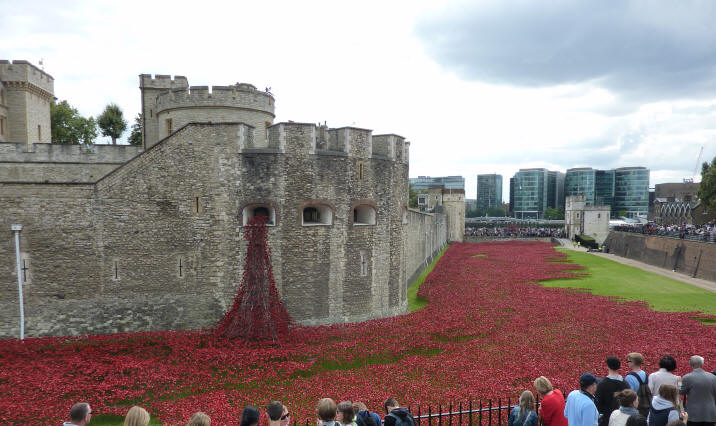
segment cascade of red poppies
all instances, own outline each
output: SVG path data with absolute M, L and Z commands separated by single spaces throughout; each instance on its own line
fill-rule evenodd
M 226 314 L 214 332 L 218 337 L 241 338 L 247 340 L 276 340 L 287 333 L 291 323 L 291 319 L 281 301 L 276 288 L 270 260 L 270 250 L 267 243 L 267 230 L 266 223 L 269 217 L 263 216 L 255 216 L 249 220 L 248 224 L 244 228 L 244 235 L 248 243 L 241 283 L 232 307 Z

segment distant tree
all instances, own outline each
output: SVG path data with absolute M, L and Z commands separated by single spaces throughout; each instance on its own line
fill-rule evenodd
M 563 209 L 560 205 L 559 207 L 555 209 L 556 208 L 547 207 L 544 214 L 544 218 L 550 220 L 555 220 L 564 219 L 564 211 Z
M 415 190 L 413 186 L 413 184 L 409 184 L 409 207 L 412 208 L 418 208 L 418 194 L 425 192 L 423 191 Z
M 506 216 L 506 214 L 503 208 L 499 207 L 489 207 L 486 212 L 487 216 L 494 217 L 502 217 Z
M 80 115 L 76 108 L 72 107 L 65 99 L 59 103 L 52 102 L 50 109 L 51 133 L 52 143 L 59 144 L 83 144 L 88 145 L 92 144 L 97 135 L 97 126 L 93 117 L 85 118 Z
M 135 146 L 142 146 L 142 114 L 138 113 L 132 126 L 130 135 L 128 139 L 128 144 Z
M 626 210 L 622 209 L 617 214 L 619 218 L 624 217 L 626 217 L 628 213 Z
M 697 194 L 703 204 L 704 204 L 705 208 L 711 211 L 716 211 L 716 158 L 715 156 L 711 163 L 705 162 L 702 165 L 701 182 L 698 189 Z
M 127 123 L 123 118 L 123 114 L 119 106 L 115 104 L 108 104 L 105 108 L 101 115 L 97 118 L 97 123 L 101 131 L 103 136 L 108 136 L 112 138 L 112 144 L 116 146 L 116 141 L 127 128 Z
M 484 216 L 486 212 L 482 209 L 472 208 L 467 210 L 466 211 L 466 217 L 471 218 Z

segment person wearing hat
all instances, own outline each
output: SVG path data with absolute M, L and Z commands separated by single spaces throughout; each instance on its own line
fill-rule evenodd
M 564 414 L 567 419 L 569 426 L 598 426 L 599 413 L 594 402 L 594 395 L 596 391 L 598 380 L 590 373 L 585 373 L 580 376 L 580 390 L 574 390 L 568 396 L 565 407 Z

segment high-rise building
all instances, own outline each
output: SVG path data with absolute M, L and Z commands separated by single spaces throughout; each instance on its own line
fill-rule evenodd
M 485 211 L 490 208 L 502 208 L 502 176 L 497 174 L 481 174 L 477 176 L 477 209 Z
M 614 170 L 615 174 L 615 179 L 614 202 L 612 210 L 618 213 L 622 213 L 626 212 L 626 216 L 632 218 L 647 218 L 649 206 L 649 169 L 642 167 L 622 167 Z
M 565 178 L 565 196 L 578 195 L 584 195 L 586 205 L 609 205 L 611 209 L 611 217 L 616 218 L 623 214 L 629 217 L 641 217 L 646 218 L 649 204 L 649 193 L 648 189 L 649 175 L 649 170 L 643 167 L 627 167 L 613 170 L 597 170 L 590 168 L 578 168 L 568 169 Z
M 532 168 L 530 169 L 520 169 L 510 181 L 510 210 L 512 215 L 517 218 L 526 219 L 530 218 L 537 219 L 543 218 L 546 208 L 556 208 L 564 205 L 564 173 L 552 171 L 542 168 Z

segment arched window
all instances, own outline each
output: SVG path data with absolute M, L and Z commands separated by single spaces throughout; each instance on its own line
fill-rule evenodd
M 403 207 L 402 210 L 402 224 L 408 224 L 408 211 L 406 207 Z
M 301 212 L 302 226 L 310 226 L 333 225 L 333 211 L 328 205 L 318 204 L 304 206 Z
M 250 219 L 256 216 L 263 216 L 268 218 L 266 222 L 267 226 L 275 226 L 276 222 L 276 218 L 275 209 L 270 204 L 262 203 L 255 204 L 251 204 L 247 205 L 243 208 L 242 214 L 243 218 L 243 226 L 247 225 Z
M 353 225 L 359 226 L 362 225 L 376 225 L 376 212 L 375 208 L 369 205 L 365 204 L 359 204 L 353 208 Z

